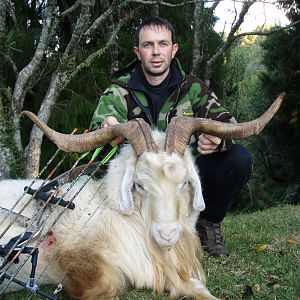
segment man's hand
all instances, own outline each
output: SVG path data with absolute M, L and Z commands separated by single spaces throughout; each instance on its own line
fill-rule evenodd
M 106 118 L 102 121 L 101 128 L 103 128 L 114 125 L 119 124 L 119 123 L 115 117 L 111 116 L 110 116 Z M 124 138 L 121 136 L 119 136 L 115 138 L 110 142 L 110 144 L 113 148 L 114 147 L 120 143 L 121 143 Z
M 199 136 L 198 143 L 198 147 L 197 149 L 200 154 L 205 155 L 213 153 L 217 148 L 220 144 L 222 140 L 221 138 L 207 134 L 202 134 Z

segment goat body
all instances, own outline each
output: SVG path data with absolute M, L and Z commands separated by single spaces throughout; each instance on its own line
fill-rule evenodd
M 205 286 L 205 276 L 199 260 L 201 253 L 200 243 L 195 230 L 195 224 L 199 213 L 204 207 L 200 182 L 189 149 L 187 149 L 183 157 L 174 154 L 170 155 L 161 150 L 157 153 L 145 152 L 138 158 L 129 144 L 121 149 L 120 154 L 111 161 L 107 174 L 101 181 L 90 180 L 75 199 L 76 207 L 74 211 L 66 210 L 57 223 L 52 227 L 63 208 L 57 206 L 48 218 L 41 234 L 48 232 L 39 247 L 39 258 L 36 278 L 40 278 L 39 283 L 58 283 L 63 281 L 67 291 L 76 298 L 85 299 L 111 299 L 121 294 L 128 285 L 135 287 L 155 290 L 159 294 L 168 291 L 171 297 L 188 296 L 197 299 L 215 299 Z M 10 209 L 19 197 L 24 187 L 31 183 L 26 180 L 9 180 L 0 182 L 0 206 Z M 25 229 L 15 222 L 0 241 L 2 245 Z M 31 264 L 27 262 L 16 277 L 27 282 Z M 36 203 L 32 200 L 22 214 L 31 218 L 36 211 Z M 164 143 L 165 135 L 161 133 L 154 133 L 155 142 L 162 150 Z M 82 176 L 71 190 L 76 191 L 86 179 Z M 28 194 L 14 210 L 17 211 L 28 199 Z M 8 272 L 12 273 L 19 265 L 12 265 Z M 69 200 L 73 196 L 68 193 L 64 200 Z M 63 185 L 63 191 L 67 189 L 69 184 Z M 35 246 L 35 240 L 30 244 Z M 11 283 L 11 289 L 16 287 Z

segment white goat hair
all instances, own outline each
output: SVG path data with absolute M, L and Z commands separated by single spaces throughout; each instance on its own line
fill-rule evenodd
M 171 298 L 186 296 L 198 299 L 218 299 L 211 295 L 205 285 L 205 276 L 199 260 L 201 253 L 200 243 L 195 230 L 196 219 L 204 206 L 200 182 L 189 148 L 182 157 L 167 154 L 162 150 L 157 153 L 144 152 L 138 159 L 130 145 L 122 147 L 119 155 L 111 161 L 107 174 L 101 181 L 90 180 L 76 198 L 74 211 L 66 210 L 58 222 L 51 230 L 39 247 L 39 257 L 36 278 L 42 275 L 38 283 L 58 283 L 62 280 L 67 291 L 72 295 L 81 299 L 112 299 L 122 293 L 129 284 L 137 289 L 144 288 L 154 290 L 159 294 L 168 291 Z M 25 186 L 31 183 L 27 180 L 8 180 L 0 182 L 0 206 L 10 209 L 21 194 Z M 15 222 L 12 227 L 0 241 L 2 245 L 25 229 Z M 21 280 L 28 281 L 30 269 L 30 259 L 16 277 Z M 22 214 L 32 218 L 37 206 L 34 199 Z M 163 150 L 165 134 L 154 132 L 154 141 Z M 62 209 L 57 207 L 47 220 L 47 226 L 42 230 L 45 232 Z M 81 185 L 85 178 L 81 178 L 74 187 L 75 192 Z M 28 194 L 21 202 L 20 206 L 29 198 Z M 19 265 L 12 265 L 10 272 L 14 270 Z M 10 289 L 17 288 L 11 283 Z M 66 200 L 70 199 L 71 195 L 67 195 Z M 67 189 L 68 183 L 62 189 Z M 48 268 L 43 272 L 48 263 Z

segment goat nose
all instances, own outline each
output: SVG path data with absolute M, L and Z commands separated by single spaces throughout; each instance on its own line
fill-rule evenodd
M 158 231 L 161 238 L 167 241 L 170 241 L 176 234 L 178 230 L 178 225 L 176 224 L 166 224 L 159 226 Z

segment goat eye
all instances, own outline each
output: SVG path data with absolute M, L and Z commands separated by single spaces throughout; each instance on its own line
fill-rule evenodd
M 135 182 L 136 189 L 141 192 L 144 191 L 145 191 L 145 190 L 142 184 L 138 182 Z
M 182 189 L 186 187 L 188 183 L 188 181 L 185 181 L 182 185 L 181 187 Z

